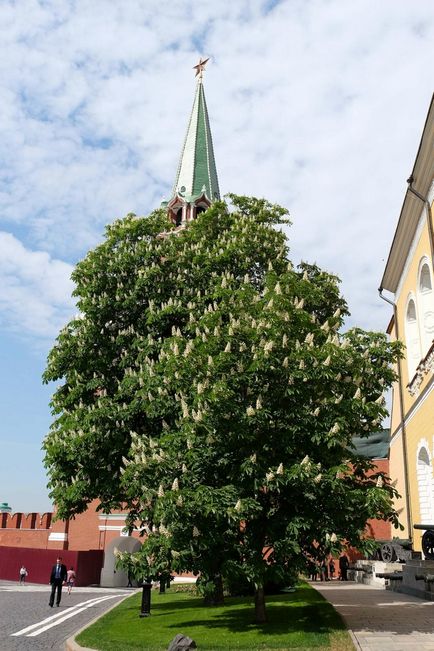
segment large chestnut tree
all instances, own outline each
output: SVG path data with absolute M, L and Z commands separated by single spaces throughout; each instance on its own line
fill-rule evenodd
M 169 569 L 200 571 L 202 584 L 217 595 L 222 576 L 246 578 L 255 587 L 256 621 L 265 621 L 264 585 L 268 579 L 283 577 L 326 547 L 331 537 L 361 547 L 367 518 L 375 517 L 397 522 L 392 504 L 393 488 L 351 449 L 352 436 L 365 436 L 379 427 L 386 413 L 383 392 L 391 385 L 400 345 L 388 342 L 385 335 L 354 328 L 344 332 L 344 319 L 348 312 L 337 278 L 308 263 L 292 266 L 283 224 L 288 224 L 286 210 L 265 200 L 230 195 L 229 202 L 217 202 L 183 230 L 174 232 L 162 210 L 140 219 L 131 214 L 107 227 L 105 240 L 76 266 L 73 276 L 79 314 L 60 333 L 48 359 L 44 380 L 59 382 L 52 401 L 53 423 L 43 443 L 50 489 L 60 517 L 67 518 L 83 511 L 97 497 L 105 510 L 122 506 L 130 512 L 129 524 L 147 531 L 154 550 L 159 536 Z

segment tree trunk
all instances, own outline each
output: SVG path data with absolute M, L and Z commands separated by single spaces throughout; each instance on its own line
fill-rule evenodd
M 257 585 L 255 591 L 255 622 L 258 624 L 265 623 L 267 620 L 266 616 L 265 601 L 265 594 L 263 585 Z
M 205 605 L 212 606 L 223 605 L 224 603 L 223 583 L 221 574 L 216 574 L 212 579 L 214 586 L 213 592 L 205 597 L 204 600 Z

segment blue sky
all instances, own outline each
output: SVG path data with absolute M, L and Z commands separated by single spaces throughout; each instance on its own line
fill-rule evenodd
M 389 308 L 378 299 L 377 293 L 405 191 L 405 181 L 412 168 L 433 89 L 434 4 L 423 0 L 309 0 L 190 1 L 182 0 L 91 0 L 3 0 L 0 4 L 0 378 L 0 501 L 8 501 L 15 510 L 49 510 L 40 445 L 50 423 L 49 401 L 52 388 L 41 386 L 41 376 L 47 354 L 59 329 L 75 313 L 70 275 L 74 264 L 101 240 L 105 224 L 131 211 L 147 215 L 170 191 L 194 95 L 194 66 L 200 56 L 210 56 L 205 85 L 221 191 L 264 196 L 289 208 L 293 224 L 288 232 L 293 260 L 308 259 L 339 275 L 352 313 L 351 323 L 370 329 L 384 329 L 390 317 Z

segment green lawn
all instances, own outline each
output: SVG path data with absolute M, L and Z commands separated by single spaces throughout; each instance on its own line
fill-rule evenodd
M 297 649 L 312 650 L 352 651 L 354 647 L 340 617 L 329 603 L 316 591 L 307 584 L 301 584 L 295 593 L 267 597 L 267 608 L 268 622 L 264 625 L 254 625 L 253 620 L 253 604 L 251 598 L 227 598 L 224 607 L 206 607 L 202 605 L 202 599 L 187 593 L 175 592 L 175 585 L 164 596 L 152 591 L 151 617 L 139 619 L 141 595 L 136 594 L 126 600 L 77 637 L 77 643 L 101 651 L 165 651 L 177 633 L 187 635 L 195 640 L 199 651 L 232 650 L 256 651 Z

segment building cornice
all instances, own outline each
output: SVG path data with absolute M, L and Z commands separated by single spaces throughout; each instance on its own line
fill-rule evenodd
M 410 249 L 414 241 L 420 220 L 421 212 L 421 201 L 407 189 L 394 237 L 381 283 L 381 288 L 396 294 L 409 255 Z M 413 182 L 413 187 L 421 196 L 426 197 L 430 194 L 429 201 L 433 201 L 433 166 L 434 136 L 434 95 L 433 95 L 412 172 Z

